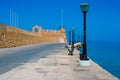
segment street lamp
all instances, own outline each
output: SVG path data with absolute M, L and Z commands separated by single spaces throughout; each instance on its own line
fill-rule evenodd
M 69 44 L 71 45 L 70 50 L 68 47 L 69 54 L 67 55 L 73 55 L 74 49 L 74 33 L 75 35 L 74 30 L 73 28 L 71 32 L 72 35 L 69 39 L 72 37 L 72 43 Z M 70 35 L 70 30 L 69 32 L 69 37 Z
M 68 32 L 69 36 L 69 45 L 71 45 L 71 31 Z
M 88 12 L 89 6 L 87 3 L 82 3 L 80 6 L 82 13 L 83 11 L 84 19 L 84 37 L 83 48 L 83 52 L 81 56 L 80 54 L 80 60 L 84 62 L 81 62 L 82 65 L 89 66 L 89 62 L 90 64 L 88 57 L 87 59 L 87 50 L 86 37 L 86 13 Z M 88 62 L 86 62 L 87 60 Z
M 74 37 L 75 32 L 74 34 L 74 29 L 72 29 L 72 40 L 71 51 L 71 55 L 73 55 L 74 49 L 74 41 L 75 35 Z

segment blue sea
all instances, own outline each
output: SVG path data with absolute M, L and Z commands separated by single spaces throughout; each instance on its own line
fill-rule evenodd
M 91 59 L 102 67 L 113 75 L 120 79 L 120 42 L 102 42 L 98 41 L 100 42 L 88 42 L 87 45 L 87 53 L 88 55 Z

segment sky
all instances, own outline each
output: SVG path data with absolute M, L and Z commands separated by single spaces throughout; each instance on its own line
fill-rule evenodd
M 66 31 L 66 35 L 68 36 L 68 31 L 71 31 L 72 27 L 74 29 L 76 34 L 81 36 L 82 39 L 83 37 L 83 14 L 80 9 L 80 4 L 84 3 L 85 2 L 89 4 L 89 10 L 87 14 L 87 41 L 120 41 L 120 0 L 0 0 L 1 4 L 0 5 L 0 23 L 3 24 L 10 25 L 10 11 L 14 14 L 18 15 L 18 24 L 16 27 L 19 28 L 26 30 L 31 31 L 33 26 L 37 25 L 42 27 L 43 29 L 56 30 L 62 25 L 61 22 L 61 13 L 63 16 L 63 24 Z M 14 18 L 15 20 L 15 17 Z M 13 26 L 15 27 L 14 25 Z

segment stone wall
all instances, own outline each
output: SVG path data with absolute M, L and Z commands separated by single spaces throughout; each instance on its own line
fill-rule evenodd
M 26 45 L 33 44 L 41 43 L 46 42 L 66 42 L 66 39 L 64 27 L 63 29 L 62 27 L 58 30 L 44 30 L 40 27 L 39 26 L 35 26 L 32 28 L 32 32 L 27 31 L 19 29 L 20 28 L 16 28 L 1 24 L 0 25 L 0 48 L 11 47 Z M 36 27 L 38 30 L 38 32 L 35 32 Z

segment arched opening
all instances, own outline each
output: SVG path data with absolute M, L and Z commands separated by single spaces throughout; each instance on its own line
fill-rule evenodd
M 41 27 L 37 26 L 35 26 L 32 28 L 32 32 L 35 33 L 41 33 L 41 29 L 42 31 Z
M 39 31 L 38 27 L 37 29 L 36 27 L 34 30 L 35 33 L 38 33 Z

